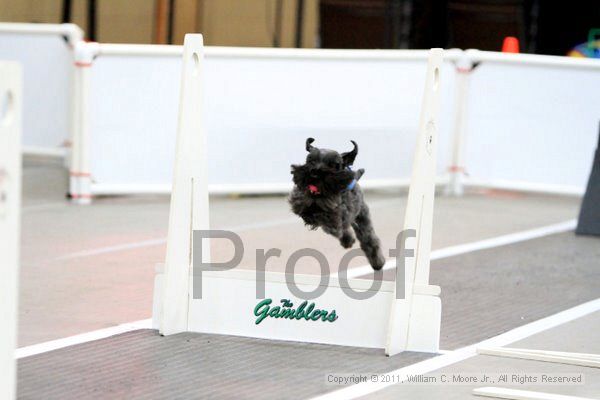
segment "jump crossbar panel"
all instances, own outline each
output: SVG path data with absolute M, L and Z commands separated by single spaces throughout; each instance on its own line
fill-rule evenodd
M 439 92 L 439 74 L 443 53 L 441 49 L 430 50 L 425 90 L 405 224 L 404 228 L 416 230 L 415 255 L 405 269 L 405 299 L 396 299 L 396 282 L 383 282 L 380 290 L 370 289 L 371 280 L 349 279 L 346 284 L 337 279 L 330 279 L 323 294 L 314 300 L 305 300 L 294 295 L 288 287 L 285 274 L 272 272 L 264 274 L 265 299 L 256 299 L 256 272 L 252 270 L 229 270 L 202 272 L 202 299 L 193 299 L 193 258 L 192 232 L 209 228 L 206 136 L 202 128 L 203 48 L 201 35 L 193 34 L 185 37 L 176 155 L 170 213 L 166 259 L 164 273 L 157 272 L 155 283 L 154 320 L 162 335 L 168 335 L 186 331 L 235 335 L 268 339 L 377 348 L 382 348 L 390 356 L 405 350 L 431 352 L 438 352 L 441 316 L 439 288 L 428 284 L 435 175 L 436 121 Z M 319 285 L 321 276 L 295 274 L 293 278 L 298 289 L 307 293 Z M 347 288 L 372 292 L 370 299 L 358 300 L 346 295 Z M 210 260 L 208 239 L 201 243 L 204 264 Z M 320 314 L 313 313 L 318 307 Z M 288 314 L 283 318 L 284 308 Z
M 0 320 L 4 323 L 0 333 L 0 399 L 15 399 L 15 390 L 16 370 L 14 356 L 16 342 L 19 263 L 20 215 L 21 177 L 21 113 L 22 91 L 22 74 L 21 67 L 15 62 L 0 62 L 0 254 L 2 258 L 0 265 L 0 291 L 2 298 L 0 302 Z

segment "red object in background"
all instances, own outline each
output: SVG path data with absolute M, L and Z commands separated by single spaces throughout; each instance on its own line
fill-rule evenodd
M 520 52 L 519 47 L 519 41 L 516 37 L 508 36 L 509 37 L 505 37 L 503 43 L 502 48 L 502 52 L 507 53 L 518 53 Z

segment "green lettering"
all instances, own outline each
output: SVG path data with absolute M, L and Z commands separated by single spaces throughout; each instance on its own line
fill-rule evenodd
M 305 313 L 305 315 L 304 317 L 307 321 L 310 320 L 310 316 L 309 316 L 314 308 L 315 307 L 315 303 L 311 303 L 308 307 Z
M 333 322 L 338 318 L 335 310 L 332 310 L 330 314 L 328 316 L 326 321 Z
M 283 307 L 292 307 L 293 305 L 289 299 L 283 299 L 279 300 L 281 301 Z
M 321 317 L 322 321 L 326 321 L 327 319 L 326 320 L 328 313 L 326 310 L 322 310 L 321 313 Z
M 263 320 L 267 317 L 269 310 L 270 306 L 268 305 L 272 303 L 272 299 L 265 299 L 263 300 L 257 304 L 254 310 L 254 315 L 258 317 L 255 322 L 256 326 L 257 325 Z
M 296 311 L 295 319 L 300 319 L 304 317 L 304 308 L 306 307 L 307 303 L 307 301 L 304 301 L 298 308 Z
M 268 298 L 261 301 L 254 307 L 254 314 L 257 318 L 255 322 L 256 325 L 260 324 L 266 317 L 294 319 L 299 320 L 304 319 L 307 321 L 318 321 L 319 319 L 323 321 L 332 322 L 336 321 L 338 317 L 335 310 L 329 311 L 315 308 L 315 303 L 313 302 L 309 304 L 308 301 L 303 301 L 297 309 L 292 308 L 294 303 L 287 299 L 281 299 L 282 305 L 271 307 L 272 299 Z
M 278 306 L 276 306 L 272 308 L 269 313 L 269 316 L 274 318 L 278 318 L 280 317 L 279 313 L 280 311 L 280 307 Z
M 321 316 L 321 310 L 317 309 L 315 309 L 312 314 L 311 319 L 311 320 L 315 321 L 319 319 Z

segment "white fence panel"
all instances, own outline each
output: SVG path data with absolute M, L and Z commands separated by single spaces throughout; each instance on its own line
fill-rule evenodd
M 511 61 L 496 61 L 493 56 L 486 60 L 484 52 L 475 52 L 476 57 L 480 54 L 484 55 L 481 64 L 472 72 L 469 92 L 465 159 L 466 169 L 472 183 L 517 189 L 535 190 L 583 194 L 589 173 L 597 138 L 600 115 L 600 62 L 594 67 L 583 67 L 572 60 L 561 58 L 561 63 L 550 63 L 560 57 L 534 56 L 502 56 Z
M 172 177 L 172 168 L 175 151 L 175 132 L 177 124 L 177 110 L 179 98 L 179 84 L 181 65 L 180 57 L 122 56 L 98 56 L 92 67 L 89 104 L 90 114 L 90 170 L 94 183 L 94 191 L 100 189 L 107 193 L 138 191 L 169 191 Z
M 402 58 L 390 52 L 338 52 L 293 50 L 285 52 L 272 51 L 207 48 L 206 65 L 205 116 L 209 150 L 209 184 L 212 192 L 260 192 L 283 191 L 291 187 L 290 164 L 304 161 L 304 141 L 309 135 L 316 138 L 315 145 L 343 150 L 351 148 L 350 139 L 357 140 L 360 149 L 356 167 L 366 169 L 364 184 L 377 186 L 402 183 L 407 185 L 410 174 L 426 67 L 426 52 L 399 52 L 411 57 Z M 92 68 L 90 124 L 92 191 L 97 193 L 168 192 L 171 185 L 180 74 L 180 54 L 136 55 L 113 51 L 120 48 L 112 45 L 112 54 L 100 54 Z M 442 71 L 443 90 L 440 129 L 440 148 L 449 148 L 454 83 L 455 77 L 452 64 L 446 63 Z M 447 165 L 448 152 L 441 152 L 440 174 Z
M 426 51 L 332 50 L 225 48 L 206 48 L 206 128 L 208 133 L 210 190 L 214 192 L 279 192 L 290 188 L 289 164 L 303 161 L 303 142 L 308 135 L 316 138 L 316 146 L 347 149 L 351 138 L 358 142 L 360 150 L 356 168 L 366 168 L 363 187 L 408 183 L 425 69 Z M 462 54 L 469 60 L 482 62 L 470 75 L 465 126 L 464 161 L 469 178 L 466 183 L 518 189 L 583 193 L 598 130 L 600 94 L 600 64 L 596 61 L 521 54 L 514 55 L 470 50 L 447 52 L 448 60 L 455 60 Z M 94 181 L 91 189 L 95 194 L 170 192 L 175 145 L 181 46 L 103 45 L 90 70 L 89 135 L 90 172 Z M 75 25 L 0 23 L 0 59 L 15 60 L 23 64 L 23 148 L 26 153 L 62 155 L 77 116 L 72 113 L 73 57 L 72 47 L 83 35 Z M 443 81 L 440 122 L 438 175 L 442 175 L 450 164 L 451 134 L 455 104 L 456 75 L 451 61 L 446 61 L 442 70 Z
M 0 59 L 17 61 L 22 65 L 24 78 L 23 97 L 23 129 L 22 140 L 24 152 L 51 155 L 64 155 L 64 144 L 70 139 L 71 127 L 71 92 L 73 65 L 72 43 L 81 38 L 81 31 L 75 25 L 31 24 L 20 24 L 0 23 Z

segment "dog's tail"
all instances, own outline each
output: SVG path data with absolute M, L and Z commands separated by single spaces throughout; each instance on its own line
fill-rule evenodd
M 365 170 L 361 168 L 362 169 L 357 170 L 355 173 L 355 180 L 357 181 L 361 178 L 365 171 Z

